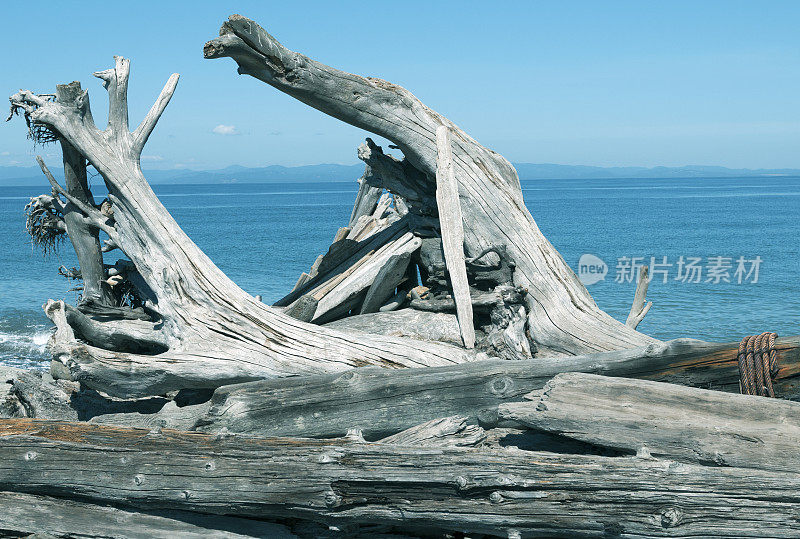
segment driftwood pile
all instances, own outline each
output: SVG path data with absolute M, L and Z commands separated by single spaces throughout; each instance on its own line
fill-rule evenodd
M 778 400 L 739 394 L 738 343 L 713 344 L 690 339 L 660 342 L 634 330 L 649 308 L 644 273 L 626 324 L 602 312 L 537 226 L 524 204 L 514 167 L 396 85 L 339 71 L 287 49 L 251 20 L 233 15 L 204 49 L 206 58 L 233 57 L 238 69 L 326 113 L 391 140 L 404 157 L 390 156 L 369 138 L 357 153 L 366 165 L 350 220 L 287 295 L 269 307 L 231 282 L 185 234 L 148 186 L 139 164 L 142 148 L 175 91 L 178 75 L 173 75 L 140 126 L 129 131 L 127 105 L 129 61 L 118 56 L 112 69 L 96 73 L 110 95 L 109 127 L 100 131 L 93 122 L 87 94 L 77 82 L 59 86 L 54 96 L 22 91 L 11 97 L 12 112 L 24 115 L 34 139 L 61 143 L 67 186 L 61 186 L 40 160 L 53 192 L 31 199 L 27 227 L 34 240 L 48 250 L 67 234 L 81 267 L 63 272 L 84 282 L 79 305 L 49 300 L 44 311 L 55 323 L 49 374 L 5 369 L 0 418 L 0 530 L 13 535 L 148 537 L 569 537 L 666 536 L 793 537 L 800 535 L 800 450 L 800 384 L 800 337 L 777 339 L 780 362 L 772 380 Z M 102 175 L 110 195 L 98 205 L 85 181 L 88 164 Z M 104 254 L 117 249 L 124 257 L 113 265 L 104 263 Z

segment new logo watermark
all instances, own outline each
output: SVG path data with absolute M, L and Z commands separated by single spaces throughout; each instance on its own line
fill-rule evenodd
M 670 262 L 669 256 L 649 257 L 624 256 L 616 258 L 614 282 L 619 283 L 633 282 L 638 279 L 640 267 L 648 266 L 650 281 L 659 280 L 665 283 L 671 280 L 684 283 L 703 283 L 718 284 L 722 283 L 739 284 L 757 284 L 763 260 L 760 256 L 749 258 L 742 256 L 737 257 L 715 256 L 703 257 L 682 255 Z M 578 263 L 578 277 L 583 284 L 588 286 L 605 279 L 608 272 L 608 265 L 596 255 L 586 253 L 581 256 Z
M 594 284 L 604 279 L 608 272 L 608 266 L 602 259 L 592 254 L 584 254 L 579 258 L 578 269 L 578 276 L 580 281 L 586 286 Z

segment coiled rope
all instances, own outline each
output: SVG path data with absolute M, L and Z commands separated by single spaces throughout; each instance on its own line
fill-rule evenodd
M 759 335 L 744 337 L 739 344 L 738 355 L 738 360 L 740 379 L 740 392 L 744 394 L 774 397 L 773 379 L 777 375 L 778 367 L 778 352 L 774 345 L 777 337 L 777 333 L 765 332 Z

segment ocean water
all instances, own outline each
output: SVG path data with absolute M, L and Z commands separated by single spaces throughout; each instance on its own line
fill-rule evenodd
M 542 231 L 577 273 L 582 255 L 591 254 L 607 265 L 605 279 L 586 286 L 600 307 L 624 322 L 636 287 L 631 277 L 637 264 L 656 263 L 648 296 L 654 305 L 639 329 L 660 339 L 692 337 L 713 341 L 734 341 L 745 335 L 770 330 L 782 335 L 800 335 L 800 240 L 800 177 L 769 177 L 765 178 L 547 180 L 523 181 L 525 201 Z M 338 228 L 347 224 L 357 187 L 356 182 L 199 185 L 155 185 L 155 192 L 187 233 L 231 278 L 251 294 L 261 294 L 267 303 L 279 299 L 327 248 Z M 40 306 L 49 298 L 75 300 L 74 283 L 56 274 L 59 266 L 77 265 L 69 242 L 64 243 L 58 253 L 45 256 L 32 248 L 25 230 L 23 209 L 30 196 L 47 191 L 45 187 L 0 187 L 0 364 L 43 369 L 49 361 L 45 349 L 51 326 Z M 93 190 L 98 198 L 105 193 L 100 181 L 94 180 Z

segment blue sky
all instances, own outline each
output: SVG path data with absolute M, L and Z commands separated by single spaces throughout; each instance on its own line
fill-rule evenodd
M 601 165 L 676 166 L 694 164 L 755 168 L 800 167 L 800 1 L 520 2 L 419 1 L 359 2 L 219 2 L 37 2 L 33 26 L 24 14 L 14 14 L 0 35 L 0 85 L 8 96 L 20 87 L 51 93 L 56 83 L 80 80 L 89 91 L 96 119 L 102 120 L 106 111 L 105 93 L 91 72 L 111 66 L 114 53 L 132 58 L 130 101 L 131 124 L 140 120 L 172 71 L 182 74 L 176 94 L 144 152 L 146 168 L 220 168 L 234 164 L 250 166 L 356 162 L 356 148 L 367 133 L 330 118 L 249 77 L 237 76 L 232 59 L 203 60 L 202 47 L 231 12 L 254 19 L 290 48 L 346 71 L 382 78 L 404 86 L 483 143 L 515 162 Z M 21 120 L 0 126 L 0 165 L 34 165 Z

